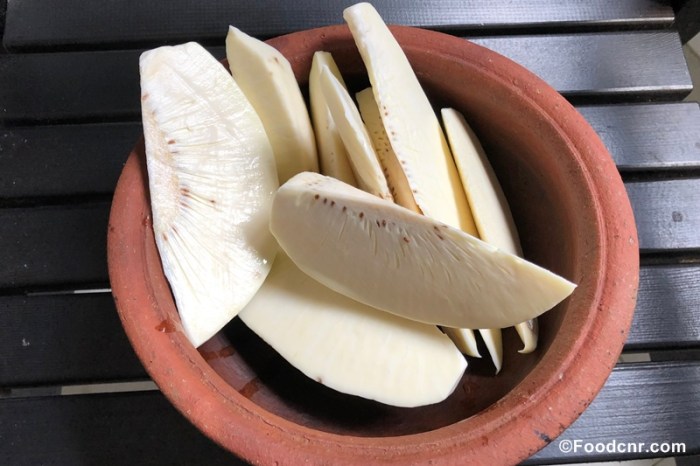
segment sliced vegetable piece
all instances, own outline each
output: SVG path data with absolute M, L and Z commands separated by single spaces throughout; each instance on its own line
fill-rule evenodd
M 240 315 L 243 322 L 297 368 L 309 377 L 333 389 L 395 406 L 412 407 L 436 403 L 443 400 L 453 392 L 468 364 L 447 337 L 434 326 L 407 320 L 372 308 L 334 292 L 299 270 L 289 258 L 280 253 L 266 282 Z
M 500 328 L 494 328 L 492 329 L 479 329 L 479 332 L 488 350 L 495 367 L 496 373 L 497 375 L 502 368 L 503 354 L 502 333 Z
M 404 172 L 392 148 L 384 127 L 374 96 L 372 89 L 368 87 L 355 95 L 361 116 L 364 121 L 390 190 L 396 203 L 415 212 L 421 212 L 416 203 Z
M 185 333 L 194 346 L 199 346 L 217 332 L 245 306 L 259 288 L 268 273 L 277 250 L 276 242 L 268 230 L 271 201 L 278 184 L 275 162 L 270 144 L 260 120 L 241 90 L 220 63 L 198 44 L 189 43 L 173 47 L 163 47 L 143 53 L 140 60 L 142 112 L 154 232 L 165 275 L 170 283 Z
M 345 83 L 339 70 L 330 53 L 322 51 L 318 51 L 314 53 L 309 79 L 309 91 L 311 114 L 314 127 L 319 158 L 320 173 L 333 177 L 351 185 L 357 186 L 357 182 L 353 173 L 346 150 L 335 123 L 331 115 L 325 98 L 321 90 L 320 83 L 321 70 L 326 66 L 344 88 Z
M 289 61 L 273 47 L 244 33 L 231 25 L 226 40 L 226 53 L 231 73 L 261 119 L 271 143 L 275 155 L 280 184 L 301 171 L 318 171 L 318 162 L 314 134 L 306 106 Z
M 463 116 L 457 110 L 445 108 L 441 110 L 442 117 L 455 160 L 470 206 L 481 239 L 509 253 L 522 256 L 522 251 L 517 230 L 508 203 L 492 167 L 476 135 Z M 533 351 L 537 344 L 537 328 L 535 322 L 523 322 L 516 325 L 516 329 L 525 347 L 519 352 L 526 353 Z
M 448 327 L 441 327 L 445 333 L 453 342 L 460 351 L 466 355 L 480 358 L 481 354 L 479 353 L 476 338 L 473 330 L 469 329 Z
M 337 180 L 317 174 L 307 172 L 294 176 L 276 192 L 270 219 L 270 229 L 280 245 L 300 269 L 335 291 L 379 309 L 422 322 L 464 328 L 504 328 L 535 317 L 556 305 L 574 291 L 574 284 L 534 264 L 500 250 L 466 233 L 352 187 Z
M 389 189 L 383 172 L 380 165 L 369 135 L 356 106 L 347 91 L 327 67 L 321 71 L 320 82 L 322 92 L 325 98 L 333 120 L 336 124 L 345 147 L 359 188 L 380 198 L 393 201 L 393 197 Z
M 394 152 L 386 132 L 371 88 L 367 88 L 356 94 L 359 108 L 366 125 L 393 196 L 396 203 L 415 212 L 420 213 L 402 167 Z M 474 357 L 481 357 L 473 330 L 443 327 L 443 331 L 451 338 L 459 350 L 465 354 Z M 476 236 L 476 229 L 467 232 Z M 435 186 L 427 186 L 426 189 L 435 189 Z
M 454 163 L 438 120 L 405 54 L 375 9 L 369 3 L 359 3 L 344 10 L 344 15 L 366 67 L 383 124 L 398 162 L 385 167 L 392 171 L 387 174 L 391 179 L 405 176 L 411 189 L 416 204 L 425 215 L 454 227 L 468 232 L 475 228 Z M 402 173 L 392 167 L 403 168 Z

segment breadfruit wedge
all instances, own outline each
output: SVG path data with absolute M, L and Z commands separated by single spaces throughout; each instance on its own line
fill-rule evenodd
M 359 188 L 380 198 L 393 201 L 393 197 L 390 191 L 369 135 L 356 106 L 347 91 L 327 67 L 321 70 L 320 82 L 321 89 L 345 147 Z
M 461 114 L 453 109 L 441 109 L 443 122 L 457 167 L 467 196 L 478 231 L 479 237 L 486 242 L 514 255 L 522 256 L 522 251 L 517 230 L 507 201 L 494 171 L 476 135 Z M 516 325 L 516 329 L 525 347 L 519 352 L 526 353 L 533 351 L 537 344 L 537 328 L 535 322 L 523 322 Z
M 380 113 L 371 88 L 367 88 L 356 94 L 359 109 L 366 126 L 386 178 L 387 183 L 396 203 L 415 212 L 420 213 L 412 192 L 402 168 L 393 150 L 383 125 Z M 473 330 L 444 327 L 443 331 L 450 337 L 462 353 L 474 357 L 481 357 Z M 476 235 L 476 229 L 467 232 Z
M 444 332 L 453 342 L 458 349 L 464 354 L 469 356 L 481 358 L 481 355 L 479 351 L 474 331 L 470 329 L 447 327 L 441 327 Z
M 480 334 L 488 351 L 495 368 L 495 373 L 498 374 L 502 368 L 503 358 L 503 353 L 502 332 L 500 328 L 493 328 L 489 329 L 479 329 Z
M 217 332 L 243 308 L 258 290 L 268 273 L 277 250 L 276 243 L 268 228 L 271 201 L 278 184 L 275 162 L 268 138 L 255 111 L 224 67 L 197 43 L 188 43 L 180 46 L 158 48 L 141 54 L 140 62 L 142 113 L 154 231 L 165 275 L 170 283 L 185 333 L 194 346 L 199 346 Z
M 411 407 L 437 403 L 453 392 L 468 364 L 447 337 L 435 327 L 395 316 L 372 308 L 332 291 L 304 273 L 284 254 L 280 252 L 265 284 L 239 315 L 243 322 L 293 365 L 310 378 L 343 393 L 360 396 L 394 406 Z
M 331 289 L 371 306 L 411 319 L 432 324 L 466 328 L 503 328 L 533 318 L 551 308 L 568 296 L 575 288 L 574 284 L 534 264 L 500 250 L 464 232 L 328 177 L 308 172 L 295 176 L 282 186 L 275 195 L 270 220 L 270 229 L 281 247 L 302 270 Z
M 359 3 L 344 10 L 344 17 L 349 27 L 366 67 L 385 130 L 398 163 L 384 166 L 391 171 L 387 174 L 390 179 L 405 177 L 418 207 L 422 213 L 441 222 L 466 231 L 474 229 L 473 220 L 454 163 L 438 120 L 405 54 L 375 9 L 369 3 Z M 402 168 L 401 172 L 395 167 Z
M 311 115 L 316 138 L 320 172 L 325 175 L 333 177 L 353 186 L 358 186 L 348 159 L 348 155 L 336 125 L 332 118 L 325 98 L 321 90 L 320 78 L 322 69 L 326 66 L 344 88 L 345 84 L 338 68 L 330 53 L 321 51 L 314 52 L 309 79 L 309 92 Z
M 260 117 L 271 143 L 276 160 L 280 184 L 301 171 L 318 171 L 318 161 L 314 134 L 306 106 L 299 87 L 289 62 L 277 49 L 230 26 L 226 41 L 226 55 L 232 75 Z

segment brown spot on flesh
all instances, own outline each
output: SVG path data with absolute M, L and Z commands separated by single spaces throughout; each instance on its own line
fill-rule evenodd
M 342 212 L 346 212 L 347 208 L 348 207 L 344 206 L 343 205 Z
M 385 219 L 384 218 L 381 222 L 382 227 L 385 227 L 387 223 Z
M 173 139 L 169 139 L 171 140 L 167 140 L 169 141 L 166 143 L 170 145 L 175 144 L 175 140 Z
M 335 206 L 335 201 L 331 201 L 331 207 Z
M 323 199 L 323 204 L 326 204 L 328 201 L 328 199 L 326 198 Z
M 409 243 L 410 243 L 411 240 L 407 237 L 403 236 L 405 237 L 402 238 L 404 242 Z
M 149 98 L 149 94 L 148 93 L 144 93 L 141 97 L 141 101 L 145 101 Z
M 314 197 L 315 200 L 318 200 L 320 197 L 319 193 L 318 195 L 317 193 Z
M 362 212 L 359 213 L 359 217 L 361 220 L 364 216 L 364 213 Z

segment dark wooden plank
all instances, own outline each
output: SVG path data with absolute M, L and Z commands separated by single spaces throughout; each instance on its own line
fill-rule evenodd
M 0 129 L 0 198 L 17 198 L 35 196 L 75 195 L 97 193 L 110 193 L 114 187 L 125 157 L 140 134 L 140 123 L 112 123 L 77 125 L 12 127 Z M 583 106 L 578 108 L 599 134 L 611 153 L 621 171 L 659 169 L 700 168 L 700 139 L 697 129 L 700 125 L 700 112 L 696 103 L 674 103 L 676 104 Z
M 665 456 L 682 456 L 678 454 L 665 454 L 649 451 L 653 443 L 672 442 L 685 444 L 685 454 L 700 454 L 700 409 L 700 362 L 685 363 L 652 363 L 623 365 L 616 368 L 599 394 L 578 420 L 549 445 L 532 457 L 526 464 L 553 464 L 575 462 L 616 461 L 639 458 L 655 458 Z M 586 453 L 581 447 L 578 452 L 563 453 L 560 449 L 562 442 L 580 440 L 582 444 L 608 443 L 614 440 L 617 444 L 624 443 L 645 444 L 639 452 L 618 452 Z
M 111 465 L 120 464 L 143 465 L 241 465 L 245 464 L 209 440 L 174 409 L 159 391 L 119 394 L 79 395 L 56 397 L 34 397 L 23 399 L 0 399 L 0 445 L 0 464 L 9 465 Z
M 504 37 L 475 38 L 474 41 L 506 56 L 528 68 L 570 99 L 578 102 L 593 97 L 619 100 L 626 96 L 631 99 L 648 99 L 657 94 L 657 98 L 682 98 L 692 90 L 692 83 L 682 51 L 679 36 L 673 32 L 644 32 L 640 33 L 611 33 L 580 35 L 529 36 L 526 44 Z
M 40 0 L 9 0 L 7 28 L 4 40 L 6 47 L 13 49 L 65 46 L 85 46 L 191 40 L 214 40 L 223 36 L 230 23 L 251 34 L 269 36 L 342 22 L 342 9 L 356 2 L 349 0 L 337 0 L 324 2 L 232 1 L 219 0 L 208 2 L 206 7 L 201 7 L 188 0 L 171 1 L 166 4 L 151 2 L 108 2 L 98 8 L 86 8 L 77 0 L 62 1 L 59 8 L 53 8 Z M 669 27 L 673 21 L 673 9 L 668 5 L 651 0 L 620 0 L 613 2 L 602 0 L 583 2 L 568 0 L 557 2 L 538 0 L 481 2 L 477 0 L 420 1 L 376 0 L 374 4 L 386 22 L 432 28 L 470 30 L 485 29 L 575 27 L 587 28 L 634 27 Z
M 567 96 L 581 102 L 587 99 L 658 99 L 679 98 L 690 92 L 692 85 L 677 34 L 668 32 L 636 32 L 630 33 L 580 34 L 479 38 L 474 41 L 512 58 L 539 75 Z M 0 56 L 0 117 L 6 121 L 124 119 L 137 119 L 139 113 L 138 50 L 129 51 L 48 53 Z M 215 47 L 211 49 L 218 58 L 225 54 L 222 47 Z
M 98 193 L 104 194 L 112 192 L 126 155 L 140 135 L 141 127 L 139 123 L 123 123 L 47 126 L 25 126 L 0 128 L 0 198 L 10 199 L 38 196 L 71 196 Z M 598 133 L 610 151 L 620 170 L 626 172 L 646 170 L 700 168 L 700 110 L 697 103 L 674 103 L 670 104 L 645 104 L 584 106 L 578 108 Z
M 635 351 L 648 351 L 654 349 L 700 347 L 700 265 L 676 266 L 647 266 L 641 268 L 638 298 L 633 324 L 624 350 Z
M 625 184 L 635 215 L 639 237 L 639 244 L 641 249 L 649 252 L 673 249 L 700 249 L 700 179 L 684 179 L 678 180 L 647 182 L 630 182 Z
M 40 207 L 6 208 L 0 210 L 0 250 L 4 251 L 3 266 L 0 270 L 0 288 L 21 288 L 37 286 L 69 284 L 83 282 L 107 282 L 105 253 L 106 233 L 109 203 L 103 202 L 84 205 Z M 683 249 L 700 249 L 700 179 L 690 179 L 626 184 L 635 213 L 641 249 L 651 251 L 665 251 Z
M 58 206 L 31 208 L 10 208 L 0 209 L 0 249 L 3 261 L 0 270 L 0 288 L 20 288 L 35 285 L 59 285 L 80 282 L 90 282 L 107 281 L 106 258 L 106 243 L 109 203 L 96 203 L 78 206 Z
M 0 55 L 0 118 L 5 120 L 18 119 L 40 120 L 45 119 L 55 120 L 77 118 L 93 121 L 97 118 L 135 118 L 139 109 L 138 52 L 126 52 L 116 51 L 95 53 L 88 52 L 66 53 L 52 53 L 32 55 Z
M 105 194 L 113 191 L 125 160 L 141 133 L 141 125 L 137 123 L 101 124 L 15 127 L 11 128 L 0 128 L 0 199 L 39 196 L 84 195 L 98 193 Z
M 611 153 L 620 171 L 630 171 L 658 169 L 700 168 L 700 110 L 697 103 L 693 102 L 679 103 L 643 105 L 637 104 L 623 105 L 581 106 L 577 108 L 597 132 Z
M 52 464 L 112 464 L 116 462 L 134 464 L 237 464 L 235 459 L 207 440 L 176 413 L 160 393 L 151 391 L 124 394 L 84 395 L 0 400 L 0 438 L 4 447 L 0 451 L 0 463 L 17 465 Z M 700 425 L 696 421 L 700 416 L 700 362 L 669 364 L 636 364 L 617 367 L 599 395 L 577 421 L 557 439 L 525 463 L 532 464 L 584 461 L 599 461 L 613 457 L 617 460 L 661 456 L 650 452 L 609 454 L 563 454 L 558 447 L 562 440 L 581 440 L 582 444 L 590 442 L 644 442 L 648 447 L 654 442 L 686 442 L 686 454 L 700 453 Z M 531 432 L 537 431 L 537 420 L 533 420 Z
M 147 378 L 147 374 L 133 352 L 122 328 L 110 293 L 93 294 L 40 296 L 10 296 L 0 297 L 0 351 L 0 387 L 15 387 L 25 385 L 55 385 L 117 380 Z

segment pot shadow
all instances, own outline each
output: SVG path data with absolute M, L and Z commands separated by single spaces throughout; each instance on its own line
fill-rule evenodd
M 432 405 L 410 408 L 395 407 L 356 396 L 341 393 L 309 378 L 289 363 L 251 330 L 239 319 L 234 319 L 221 333 L 220 338 L 236 343 L 225 348 L 231 348 L 225 356 L 228 360 L 224 366 L 220 363 L 212 366 L 243 395 L 261 407 L 288 420 L 307 427 L 331 433 L 369 437 L 378 436 L 397 436 L 426 432 L 462 421 L 490 406 L 502 397 L 529 371 L 539 358 L 536 354 L 518 355 L 519 341 L 514 329 L 504 330 L 504 353 L 508 355 L 510 369 L 497 377 L 485 347 L 481 347 L 483 358 L 468 358 L 469 366 L 453 393 L 444 401 Z

